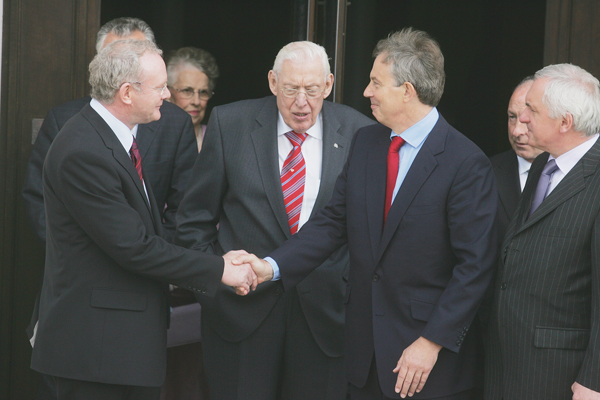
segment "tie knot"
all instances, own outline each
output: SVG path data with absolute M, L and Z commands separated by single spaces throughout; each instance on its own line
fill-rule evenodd
M 292 131 L 290 131 L 284 134 L 289 139 L 293 146 L 302 146 L 302 145 L 305 140 L 307 136 L 307 133 L 299 133 Z
M 550 159 L 544 167 L 542 174 L 547 175 L 552 175 L 558 168 L 555 159 Z
M 391 153 L 395 153 L 399 152 L 399 150 L 405 142 L 405 140 L 399 136 L 394 136 L 392 139 L 389 149 L 390 154 Z

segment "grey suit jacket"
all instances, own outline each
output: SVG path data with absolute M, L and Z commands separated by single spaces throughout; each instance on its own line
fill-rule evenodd
M 206 138 L 193 170 L 188 189 L 178 211 L 176 242 L 187 247 L 219 254 L 232 250 L 243 249 L 262 258 L 278 247 L 291 236 L 283 200 L 278 160 L 277 131 L 278 110 L 275 96 L 238 102 L 214 108 L 208 124 Z M 340 356 L 343 350 L 343 325 L 344 317 L 343 300 L 348 263 L 347 251 L 344 247 L 312 274 L 298 289 L 301 305 L 315 339 L 323 351 L 330 356 Z M 215 299 L 201 299 L 203 323 L 209 324 L 220 336 L 229 341 L 240 341 L 253 332 L 267 316 L 283 291 L 280 281 L 259 285 L 256 291 L 245 297 L 238 296 L 229 288 L 222 285 Z M 322 108 L 323 124 L 323 149 L 322 172 L 319 192 L 313 211 L 313 215 L 326 204 L 331 196 L 335 181 L 343 166 L 354 133 L 361 127 L 374 122 L 351 108 L 325 101 Z
M 490 325 L 490 338 L 486 354 L 486 399 L 521 399 L 536 400 L 569 399 L 572 395 L 570 387 L 575 381 L 596 391 L 600 391 L 600 173 L 600 141 L 598 141 L 571 170 L 529 218 L 530 207 L 541 172 L 548 158 L 547 152 L 538 156 L 531 167 L 528 181 L 503 243 Z
M 168 312 L 166 283 L 171 283 L 212 297 L 217 292 L 223 271 L 222 257 L 195 252 L 172 245 L 160 237 L 162 226 L 159 208 L 154 199 L 151 186 L 147 184 L 148 198 L 128 154 L 107 124 L 90 106 L 86 105 L 80 112 L 67 122 L 50 147 L 44 166 L 44 198 L 47 218 L 46 261 L 44 279 L 40 296 L 39 323 L 32 359 L 32 369 L 53 376 L 87 381 L 140 386 L 160 386 L 164 380 L 166 364 L 166 332 Z

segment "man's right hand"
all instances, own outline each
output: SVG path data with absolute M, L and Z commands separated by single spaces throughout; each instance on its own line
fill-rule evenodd
M 245 263 L 250 264 L 254 272 L 257 276 L 257 280 L 258 284 L 263 282 L 272 280 L 274 274 L 273 269 L 269 263 L 263 259 L 259 258 L 253 254 L 246 254 L 248 253 L 239 255 L 234 261 L 234 264 L 243 264 Z
M 249 264 L 243 262 L 235 264 L 231 262 L 240 256 L 249 254 L 243 250 L 238 250 L 236 251 L 231 251 L 224 255 L 224 269 L 222 279 L 222 283 L 233 287 L 238 295 L 245 295 L 249 293 L 250 289 L 255 290 L 259 282 L 257 276 Z

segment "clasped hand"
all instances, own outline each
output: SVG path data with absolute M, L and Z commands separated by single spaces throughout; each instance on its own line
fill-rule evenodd
M 245 250 L 232 250 L 223 256 L 224 262 L 224 269 L 222 279 L 221 281 L 226 285 L 233 287 L 238 295 L 247 295 L 251 290 L 255 290 L 259 282 L 257 276 L 249 263 L 240 262 L 233 263 L 237 258 L 243 255 L 249 255 Z
M 253 254 L 250 254 L 243 250 L 236 251 L 231 251 L 224 256 L 226 259 L 226 266 L 229 259 L 233 268 L 243 268 L 250 271 L 252 276 L 251 283 L 247 285 L 239 284 L 233 284 L 229 286 L 234 286 L 238 295 L 245 295 L 249 293 L 249 289 L 255 290 L 256 286 L 262 282 L 269 281 L 273 278 L 273 270 L 270 264 L 266 261 L 257 257 Z

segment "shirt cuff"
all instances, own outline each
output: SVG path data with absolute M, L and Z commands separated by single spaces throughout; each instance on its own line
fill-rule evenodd
M 280 274 L 280 270 L 278 265 L 276 261 L 270 257 L 265 257 L 264 260 L 268 262 L 271 266 L 273 270 L 273 276 L 272 281 L 276 281 L 281 279 Z

